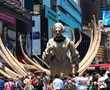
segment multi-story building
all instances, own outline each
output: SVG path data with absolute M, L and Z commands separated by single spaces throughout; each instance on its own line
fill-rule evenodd
M 109 24 L 110 20 L 110 0 L 81 0 L 81 4 L 83 11 L 82 9 L 83 23 L 85 25 L 87 25 L 90 21 L 92 15 L 95 14 L 97 18 L 97 22 L 101 20 L 103 22 L 105 29 L 103 29 L 107 32 L 102 32 L 101 38 L 101 42 L 100 47 L 95 59 L 95 63 L 106 63 L 110 62 L 110 53 L 109 55 L 110 51 L 110 39 L 109 41 L 110 37 L 110 30 L 109 32 L 110 28 L 110 22 Z M 84 16 L 86 15 L 89 17 Z
M 24 34 L 24 36 L 23 41 L 25 42 L 23 46 L 24 46 L 25 50 L 31 53 L 31 46 L 29 45 L 31 42 L 31 40 L 29 36 L 31 31 L 32 31 L 31 26 L 32 28 L 31 21 L 32 23 L 31 16 L 26 11 L 24 8 L 23 3 L 22 5 L 23 1 L 24 0 L 0 0 L 0 31 L 1 37 L 3 41 L 5 46 L 6 46 L 14 53 L 20 54 L 19 51 L 20 53 L 20 49 L 18 49 L 19 47 L 19 39 L 18 37 L 20 33 Z
M 99 8 L 99 20 L 100 18 L 103 22 L 105 29 L 106 32 L 102 32 L 102 39 L 101 43 L 102 41 L 101 46 L 103 47 L 103 51 L 105 52 L 101 52 L 99 49 L 100 53 L 99 51 L 98 56 L 100 54 L 104 54 L 100 56 L 100 57 L 104 55 L 104 58 L 102 60 L 103 63 L 107 63 L 110 62 L 110 54 L 109 56 L 110 50 L 110 38 L 109 40 L 110 36 L 110 30 L 109 32 L 110 28 L 110 0 L 100 0 L 102 1 L 99 0 L 98 4 Z

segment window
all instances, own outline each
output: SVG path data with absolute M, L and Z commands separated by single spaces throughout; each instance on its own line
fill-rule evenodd
M 11 29 L 7 29 L 7 40 L 6 45 L 13 53 L 16 52 L 16 31 L 15 31 Z
M 36 21 L 32 20 L 32 26 L 35 26 L 35 22 Z
M 79 4 L 79 0 L 74 0 L 74 1 L 78 6 Z
M 57 0 L 51 0 L 51 6 L 52 10 L 56 11 L 57 5 Z
M 8 29 L 8 33 L 6 34 L 8 34 L 8 38 L 14 41 L 16 40 L 16 32 L 13 30 Z
M 110 0 L 107 0 L 107 3 L 110 3 Z

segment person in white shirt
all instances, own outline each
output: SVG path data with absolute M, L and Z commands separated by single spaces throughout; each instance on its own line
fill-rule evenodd
M 52 83 L 53 87 L 54 90 L 63 90 L 64 86 L 64 83 L 62 79 L 59 78 L 61 77 L 57 74 L 56 73 L 55 78 Z
M 85 76 L 85 73 L 83 76 L 79 76 L 75 77 L 76 89 L 77 90 L 87 90 L 88 85 L 89 81 L 89 78 Z
M 106 90 L 107 84 L 106 86 L 106 82 L 105 84 L 106 76 L 105 78 L 103 73 L 99 74 L 101 75 L 98 80 L 98 86 L 99 90 Z

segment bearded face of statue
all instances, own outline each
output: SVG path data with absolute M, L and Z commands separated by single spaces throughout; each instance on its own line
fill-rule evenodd
M 65 40 L 65 38 L 62 34 L 64 29 L 64 26 L 60 23 L 56 23 L 54 26 L 54 40 L 57 42 L 61 42 Z
M 60 36 L 61 35 L 63 30 L 61 29 L 63 29 L 60 25 L 56 25 L 55 28 L 55 34 L 56 36 Z

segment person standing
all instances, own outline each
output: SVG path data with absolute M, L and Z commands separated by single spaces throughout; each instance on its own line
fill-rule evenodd
M 53 89 L 54 90 L 63 90 L 64 88 L 64 83 L 62 79 L 60 79 L 60 75 L 56 74 L 55 77 L 55 78 L 52 83 Z
M 105 81 L 105 82 L 107 86 L 107 90 L 110 90 L 110 73 L 106 74 L 108 75 L 108 77 Z
M 4 82 L 3 77 L 0 76 L 0 90 L 3 90 L 5 81 Z
M 15 90 L 14 86 L 15 88 L 13 79 L 8 79 L 7 83 L 6 81 L 4 85 L 4 90 Z

